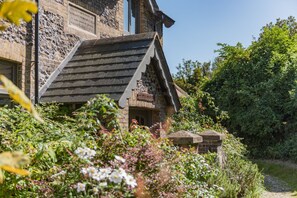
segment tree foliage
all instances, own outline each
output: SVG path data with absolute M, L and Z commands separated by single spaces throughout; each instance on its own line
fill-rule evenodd
M 211 78 L 211 63 L 209 62 L 201 63 L 197 61 L 187 60 L 183 60 L 183 63 L 178 65 L 177 70 L 178 70 L 176 75 L 174 75 L 174 80 L 177 85 L 190 94 L 192 94 L 199 90 L 200 90 L 201 86 L 203 83 Z
M 188 97 L 182 98 L 181 99 L 182 108 L 175 114 L 173 116 L 172 128 L 176 131 L 181 130 L 188 130 L 194 132 L 199 132 L 207 128 L 221 128 L 221 123 L 229 118 L 228 117 L 227 112 L 222 111 L 216 106 L 214 102 L 214 98 L 208 93 L 202 91 L 198 91 L 195 93 Z
M 216 68 L 213 78 L 205 85 L 204 90 L 210 92 L 215 98 L 218 105 L 224 110 L 228 111 L 230 118 L 228 126 L 231 131 L 236 132 L 245 139 L 249 146 L 258 148 L 270 145 L 284 138 L 288 133 L 292 133 L 297 124 L 296 116 L 297 100 L 296 84 L 297 76 L 297 24 L 294 18 L 291 17 L 286 20 L 279 20 L 275 23 L 270 23 L 263 28 L 258 39 L 253 42 L 249 47 L 245 48 L 239 42 L 236 46 L 232 46 L 225 44 L 219 44 L 220 48 L 218 51 L 219 55 L 215 62 Z
M 179 112 L 173 116 L 172 127 L 174 131 L 181 130 L 188 130 L 195 133 L 199 133 L 207 129 L 207 130 L 212 129 L 224 134 L 226 137 L 223 142 L 224 155 L 227 160 L 223 168 L 219 168 L 219 171 L 210 178 L 207 179 L 208 183 L 217 185 L 222 187 L 224 190 L 219 197 L 258 197 L 261 193 L 263 182 L 263 177 L 256 165 L 251 163 L 245 156 L 247 153 L 246 147 L 242 143 L 239 138 L 235 138 L 232 134 L 228 133 L 224 127 L 222 127 L 221 123 L 228 118 L 227 113 L 222 111 L 215 105 L 214 100 L 209 93 L 199 91 L 186 98 L 181 98 L 182 107 Z M 196 164 L 189 158 L 185 160 L 189 163 L 182 162 L 185 167 L 190 163 L 192 167 Z M 216 163 L 210 152 L 204 156 L 208 159 L 213 160 L 211 164 Z M 215 153 L 213 157 L 217 157 Z

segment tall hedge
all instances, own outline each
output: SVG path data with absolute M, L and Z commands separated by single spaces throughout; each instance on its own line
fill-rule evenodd
M 296 90 L 297 86 L 297 24 L 295 18 L 291 17 L 286 20 L 279 20 L 275 23 L 271 23 L 267 25 L 262 29 L 258 39 L 254 41 L 251 45 L 245 48 L 240 42 L 236 46 L 232 46 L 225 44 L 219 44 L 220 48 L 218 51 L 219 55 L 215 61 L 216 68 L 212 79 L 205 85 L 204 90 L 209 92 L 214 97 L 216 102 L 222 110 L 228 111 L 230 119 L 227 125 L 229 130 L 244 138 L 245 142 L 252 148 L 262 148 L 276 143 L 282 140 L 290 133 L 294 133 L 297 123 L 296 115 L 297 105 L 297 94 Z

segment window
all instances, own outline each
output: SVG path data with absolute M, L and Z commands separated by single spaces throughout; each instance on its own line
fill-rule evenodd
M 70 26 L 75 27 L 93 34 L 96 34 L 96 16 L 92 13 L 87 10 L 84 9 L 70 3 L 68 13 L 69 17 L 68 21 Z
M 151 110 L 141 109 L 135 109 L 131 108 L 129 111 L 129 123 L 131 123 L 133 118 L 134 119 L 137 120 L 138 124 L 141 125 L 150 127 L 152 124 L 152 112 Z
M 140 1 L 134 0 L 124 0 L 124 27 L 125 33 L 130 34 L 135 34 L 139 32 L 139 9 L 138 2 Z
M 16 75 L 17 71 L 17 64 L 8 61 L 0 60 L 0 74 L 4 75 L 13 82 L 16 83 L 17 81 Z M 10 98 L 9 100 L 8 94 L 4 89 L 0 87 L 0 106 L 11 103 L 10 102 Z M 1 82 L 0 84 L 1 86 Z

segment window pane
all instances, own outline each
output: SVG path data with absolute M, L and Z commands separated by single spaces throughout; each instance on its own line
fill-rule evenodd
M 129 32 L 129 0 L 124 0 L 124 30 L 125 32 Z
M 1 74 L 7 77 L 8 79 L 13 81 L 13 67 L 15 67 L 15 64 L 11 63 L 12 62 L 4 61 L 0 60 L 0 74 Z M 0 86 L 0 94 L 6 93 L 6 91 L 2 88 Z M 1 81 L 0 84 L 1 86 Z
M 137 12 L 137 8 L 136 4 L 137 2 L 133 0 L 130 2 L 132 3 L 131 8 L 131 16 L 132 14 L 131 19 L 131 28 L 130 32 L 134 34 L 136 33 L 136 22 Z
M 1 60 L 0 61 L 0 74 L 4 75 L 5 76 L 14 83 L 16 83 L 16 70 L 17 64 L 14 63 L 9 61 Z M 6 105 L 11 103 L 10 99 L 6 90 L 2 88 L 0 88 L 0 106 Z M 0 84 L 1 86 L 1 82 Z

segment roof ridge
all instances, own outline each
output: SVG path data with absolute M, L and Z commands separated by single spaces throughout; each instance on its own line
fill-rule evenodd
M 156 32 L 146 32 L 148 33 L 143 33 L 131 35 L 126 35 L 114 37 L 109 38 L 105 38 L 88 40 L 83 41 L 81 46 L 93 46 L 100 45 L 117 43 L 134 42 L 144 40 L 153 40 L 156 38 L 157 34 Z

